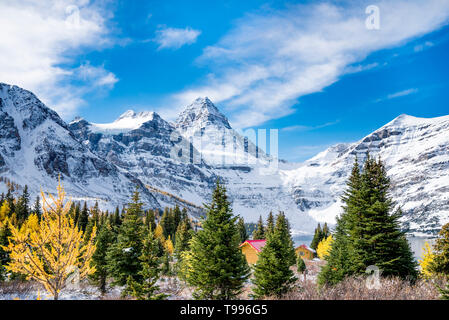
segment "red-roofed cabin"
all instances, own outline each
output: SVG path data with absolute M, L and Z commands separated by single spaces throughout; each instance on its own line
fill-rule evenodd
M 248 263 L 249 264 L 254 264 L 256 263 L 258 259 L 258 255 L 266 244 L 266 240 L 247 240 L 240 245 L 242 252 L 245 256 Z
M 299 246 L 295 249 L 296 254 L 301 256 L 303 259 L 307 259 L 312 260 L 314 257 L 316 251 L 304 244 Z

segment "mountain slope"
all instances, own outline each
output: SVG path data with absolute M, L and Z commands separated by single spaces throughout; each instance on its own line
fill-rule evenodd
M 69 124 L 69 128 L 79 140 L 93 152 L 109 162 L 139 178 L 144 184 L 153 189 L 162 190 L 156 196 L 162 205 L 173 205 L 173 197 L 167 197 L 164 193 L 174 194 L 183 199 L 196 205 L 201 205 L 209 195 L 217 177 L 204 162 L 197 164 L 191 163 L 189 157 L 181 159 L 171 153 L 177 148 L 179 134 L 173 126 L 164 120 L 156 113 L 152 112 L 136 113 L 132 111 L 127 111 L 114 122 L 107 124 L 92 124 L 81 118 L 76 119 Z
M 109 207 L 127 202 L 136 184 L 143 187 L 142 183 L 127 172 L 122 171 L 112 164 L 103 160 L 78 141 L 63 120 L 52 110 L 48 108 L 32 93 L 18 87 L 0 83 L 0 174 L 22 186 L 28 185 L 31 193 L 35 195 L 42 190 L 52 192 L 56 191 L 57 176 L 61 174 L 66 191 L 73 199 L 99 200 L 104 207 L 107 203 Z M 144 191 L 143 196 L 149 206 L 160 206 L 150 192 Z M 5 185 L 0 187 L 5 191 Z
M 418 118 L 406 115 L 402 115 L 355 143 L 338 145 L 322 152 L 293 171 L 283 171 L 284 182 L 289 188 L 297 204 L 305 211 L 318 220 L 323 221 L 334 222 L 336 214 L 341 212 L 339 199 L 345 188 L 346 180 L 350 173 L 352 164 L 356 155 L 362 163 L 368 150 L 372 156 L 380 156 L 386 165 L 387 172 L 392 184 L 392 197 L 405 213 L 402 221 L 404 228 L 417 235 L 430 234 L 436 233 L 444 223 L 449 222 L 449 116 L 434 118 Z

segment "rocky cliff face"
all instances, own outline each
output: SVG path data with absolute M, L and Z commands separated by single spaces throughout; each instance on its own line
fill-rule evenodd
M 95 200 L 112 205 L 126 202 L 136 185 L 142 185 L 141 181 L 126 172 L 120 170 L 114 165 L 102 159 L 77 140 L 65 122 L 52 110 L 48 108 L 32 93 L 17 87 L 4 84 L 0 84 L 0 149 L 1 175 L 23 186 L 27 183 L 32 193 L 39 193 L 42 187 L 44 191 L 55 192 L 58 175 L 61 175 L 66 190 L 74 199 Z M 159 206 L 157 201 L 147 189 L 143 194 L 146 201 L 153 206 Z

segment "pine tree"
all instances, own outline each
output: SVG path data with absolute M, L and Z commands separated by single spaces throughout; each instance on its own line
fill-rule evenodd
M 297 258 L 297 269 L 298 273 L 302 273 L 301 274 L 305 272 L 307 268 L 306 269 L 306 265 L 304 261 L 300 255 L 298 255 Z
M 38 196 L 37 195 L 34 203 L 33 208 L 31 211 L 32 213 L 37 215 L 39 218 L 40 219 L 42 213 L 41 208 L 40 201 L 40 197 Z M 76 225 L 76 220 L 75 223 Z
M 160 222 L 160 224 L 163 230 L 164 237 L 167 238 L 170 236 L 172 236 L 175 231 L 174 226 L 174 217 L 173 212 L 174 211 L 169 208 L 165 208 L 162 216 Z
M 319 243 L 322 239 L 322 235 L 323 235 L 320 224 L 319 222 L 318 225 L 316 229 L 315 228 L 314 236 L 311 243 L 310 247 L 315 250 L 316 250 Z
M 6 193 L 5 199 L 8 203 L 8 207 L 10 208 L 10 212 L 13 213 L 15 213 L 16 210 L 15 206 L 15 202 L 12 190 L 11 188 L 8 188 L 7 195 Z
M 272 232 L 274 231 L 274 223 L 275 225 L 273 214 L 271 210 L 270 212 L 267 219 L 266 234 L 267 235 Z
M 157 300 L 164 299 L 167 295 L 160 293 L 156 293 L 159 289 L 157 282 L 161 274 L 160 259 L 157 254 L 158 248 L 157 240 L 150 228 L 148 229 L 143 242 L 142 253 L 139 259 L 141 266 L 141 271 L 139 271 L 140 281 L 136 281 L 132 276 L 128 276 L 126 287 L 124 291 L 124 295 L 129 295 L 136 298 L 138 300 Z
M 111 226 L 107 222 L 100 227 L 98 234 L 96 238 L 96 249 L 92 257 L 91 265 L 95 267 L 95 271 L 90 277 L 96 285 L 97 284 L 102 294 L 106 292 L 107 277 L 109 275 L 107 267 L 107 252 L 110 247 L 115 239 L 115 235 L 112 230 Z
M 364 274 L 368 266 L 375 265 L 382 270 L 382 276 L 397 276 L 413 280 L 417 277 L 416 265 L 409 245 L 399 225 L 399 219 L 402 214 L 400 210 L 393 211 L 393 203 L 389 195 L 390 181 L 386 175 L 386 171 L 381 161 L 372 159 L 368 154 L 361 174 L 359 169 L 357 158 L 354 164 L 351 176 L 348 182 L 348 187 L 342 198 L 344 203 L 342 216 L 338 219 L 334 240 L 327 261 L 327 265 L 323 267 L 319 276 L 319 283 L 335 283 L 352 274 Z
M 113 215 L 110 216 L 110 223 L 113 231 L 116 232 L 117 232 L 122 222 L 122 220 L 120 212 L 118 205 L 115 210 Z
M 181 261 L 181 253 L 190 249 L 190 243 L 189 243 L 192 237 L 192 228 L 190 222 L 187 220 L 183 220 L 178 227 L 176 234 L 175 250 L 175 256 L 179 262 L 180 259 Z
M 246 231 L 245 222 L 244 224 L 244 219 L 240 217 L 238 220 L 238 226 L 240 237 L 240 242 L 242 243 L 247 240 L 248 240 L 248 236 Z
M 323 237 L 322 237 L 321 241 L 326 238 L 330 236 L 330 231 L 326 222 L 325 223 L 323 227 L 322 233 Z
M 4 248 L 9 244 L 8 238 L 12 235 L 9 224 L 9 220 L 7 214 L 2 217 L 2 211 L 0 208 L 0 281 L 3 281 L 5 279 L 6 271 L 5 267 L 10 261 L 9 254 Z M 8 207 L 7 201 L 3 201 L 2 208 Z
M 195 234 L 190 243 L 191 247 L 190 253 L 189 264 L 187 269 L 186 280 L 194 289 L 194 299 L 223 299 L 227 300 L 236 298 L 242 291 L 244 283 L 249 278 L 250 270 L 245 258 L 239 247 L 240 241 L 240 235 L 236 223 L 237 218 L 233 215 L 231 207 L 226 195 L 226 189 L 217 181 L 215 189 L 212 196 L 212 202 L 206 206 L 207 213 L 206 219 L 202 221 L 202 229 Z
M 30 196 L 29 194 L 27 185 L 25 185 L 22 195 L 19 198 L 16 205 L 15 210 L 19 224 L 22 224 L 28 217 L 30 213 L 29 210 L 29 206 Z
M 296 257 L 287 221 L 284 214 L 282 212 L 278 214 L 274 231 L 268 235 L 265 245 L 259 255 L 258 260 L 254 267 L 253 296 L 257 298 L 272 296 L 280 297 L 284 294 L 292 289 L 293 285 L 297 279 L 290 267 L 296 263 Z
M 173 239 L 175 236 L 176 231 L 182 219 L 182 213 L 178 205 L 176 205 L 173 211 L 173 228 L 171 236 L 172 236 Z
M 252 239 L 255 240 L 261 240 L 265 239 L 265 229 L 263 223 L 262 216 L 260 216 L 256 229 L 253 233 L 252 235 Z
M 137 187 L 132 197 L 132 201 L 128 206 L 122 223 L 120 227 L 116 242 L 111 246 L 107 253 L 107 270 L 114 279 L 113 285 L 125 285 L 128 281 L 128 277 L 130 276 L 136 281 L 141 281 L 142 277 L 140 273 L 142 269 L 139 258 L 142 253 L 142 235 L 144 230 L 142 228 L 142 219 L 143 211 L 138 190 Z
M 78 226 L 84 233 L 86 229 L 89 221 L 89 213 L 86 202 L 84 202 L 84 205 L 80 215 L 78 223 Z
M 99 228 L 101 223 L 100 222 L 100 216 L 101 214 L 98 206 L 98 202 L 96 202 L 94 207 L 90 209 L 91 215 L 88 219 L 88 221 L 87 225 L 85 229 L 85 233 L 88 237 L 90 235 L 94 227 Z
M 148 210 L 146 214 L 145 220 L 145 224 L 150 230 L 154 231 L 156 227 L 156 223 L 154 211 L 152 210 Z
M 439 233 L 434 245 L 433 246 L 433 254 L 434 252 L 433 261 L 431 264 L 431 270 L 434 274 L 443 275 L 449 279 L 449 222 L 442 227 Z

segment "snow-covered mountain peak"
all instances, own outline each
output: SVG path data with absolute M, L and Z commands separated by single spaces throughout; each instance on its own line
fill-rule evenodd
M 194 102 L 189 105 L 181 112 L 176 121 L 176 127 L 183 131 L 189 129 L 202 129 L 208 126 L 214 126 L 218 128 L 232 129 L 227 119 L 212 102 L 208 97 L 198 97 Z
M 118 133 L 131 131 L 137 129 L 143 125 L 146 122 L 154 120 L 155 118 L 160 119 L 159 115 L 154 112 L 146 111 L 136 113 L 134 110 L 129 110 L 124 113 L 116 120 L 110 123 L 90 123 L 90 130 L 93 132 L 109 133 L 118 134 Z
M 409 127 L 417 127 L 421 126 L 434 125 L 448 121 L 449 121 L 449 116 L 445 116 L 430 118 L 425 118 L 417 117 L 405 114 L 401 114 L 401 115 L 397 117 L 380 129 L 387 127 L 398 127 L 402 128 Z

